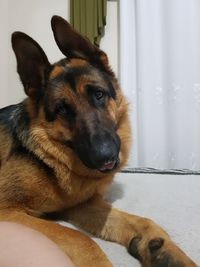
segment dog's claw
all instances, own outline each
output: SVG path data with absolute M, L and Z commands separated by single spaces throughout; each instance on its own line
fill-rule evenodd
M 162 238 L 157 238 L 150 240 L 148 246 L 151 253 L 152 254 L 157 251 L 162 247 L 164 243 L 164 239 Z
M 142 259 L 142 258 L 139 253 L 138 250 L 138 244 L 141 240 L 143 238 L 139 237 L 134 237 L 130 242 L 128 249 L 128 251 L 132 256 L 141 261 Z
M 174 243 L 164 240 L 164 238 L 155 238 L 146 243 L 142 238 L 141 236 L 136 236 L 131 240 L 128 248 L 128 252 L 134 257 L 138 259 L 143 265 L 141 266 L 148 267 L 197 267 L 197 265 L 186 256 Z

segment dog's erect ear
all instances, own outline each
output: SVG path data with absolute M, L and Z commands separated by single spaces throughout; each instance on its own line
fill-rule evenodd
M 103 68 L 106 71 L 113 74 L 109 66 L 107 55 L 96 46 L 91 43 L 87 38 L 85 38 L 81 35 L 75 30 L 73 28 L 68 22 L 61 17 L 57 16 L 53 16 L 51 20 L 51 24 L 54 35 L 54 37 L 59 48 L 64 55 L 69 58 L 81 58 L 85 59 L 91 63 L 98 66 Z
M 44 52 L 37 42 L 30 37 L 24 33 L 20 32 L 14 32 L 12 35 L 12 46 L 16 56 L 17 62 L 17 69 L 25 90 L 25 92 L 28 96 L 33 97 L 37 96 L 40 92 L 45 83 L 47 75 L 50 70 L 51 66 Z

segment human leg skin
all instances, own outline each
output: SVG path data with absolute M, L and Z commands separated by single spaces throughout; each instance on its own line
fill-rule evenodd
M 32 267 L 41 267 L 45 266 L 52 267 L 76 267 L 65 253 L 60 250 L 58 246 L 45 236 L 37 231 L 25 226 L 16 223 L 6 222 L 0 222 L 0 267 L 23 267 L 27 266 Z

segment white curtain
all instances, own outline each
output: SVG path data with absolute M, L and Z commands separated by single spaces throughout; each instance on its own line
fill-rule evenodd
M 181 169 L 200 170 L 200 0 L 122 0 L 120 4 L 120 77 L 121 85 L 130 103 L 130 108 L 131 120 L 133 131 L 133 144 L 128 167 L 149 167 L 167 169 Z

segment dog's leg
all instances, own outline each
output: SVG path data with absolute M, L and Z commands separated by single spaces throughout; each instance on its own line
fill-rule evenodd
M 183 252 L 172 242 L 167 233 L 152 221 L 148 219 L 128 214 L 113 208 L 102 200 L 101 196 L 97 196 L 89 201 L 76 207 L 67 210 L 64 216 L 68 220 L 82 228 L 101 238 L 119 243 L 127 247 L 129 253 L 139 260 L 144 267 L 193 267 L 198 266 L 190 260 L 188 256 Z
M 69 256 L 76 266 L 81 267 L 87 267 L 89 266 L 94 267 L 98 266 L 103 267 L 111 267 L 111 264 L 103 252 L 94 241 L 85 235 L 77 231 L 60 225 L 49 221 L 30 216 L 24 212 L 12 211 L 4 211 L 0 210 L 0 221 L 7 221 L 19 223 L 23 224 L 44 234 L 53 241 Z

